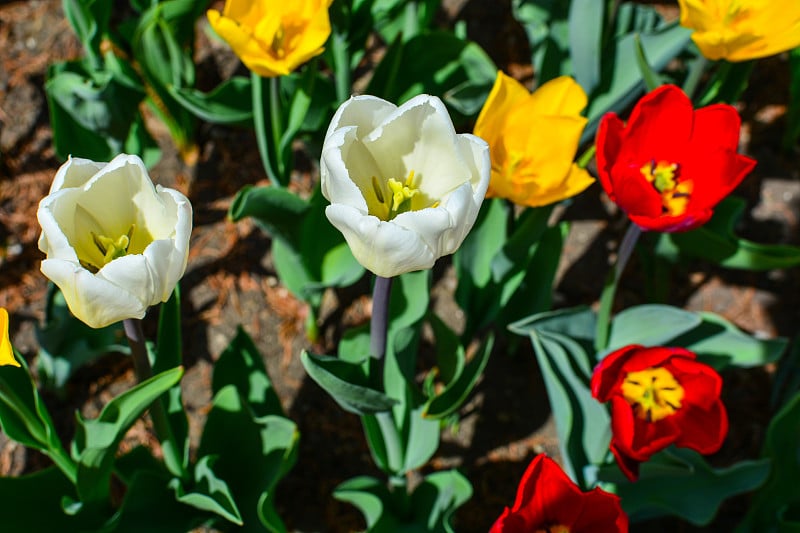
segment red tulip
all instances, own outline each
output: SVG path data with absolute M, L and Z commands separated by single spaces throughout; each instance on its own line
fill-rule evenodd
M 727 413 L 720 397 L 722 379 L 713 368 L 697 361 L 694 353 L 682 348 L 655 347 L 649 348 L 638 345 L 629 345 L 609 354 L 595 368 L 591 381 L 592 394 L 600 402 L 611 402 L 612 437 L 610 447 L 620 468 L 631 481 L 638 478 L 639 463 L 647 461 L 651 455 L 671 445 L 689 448 L 703 454 L 711 454 L 719 449 L 728 431 Z
M 733 190 L 756 164 L 754 160 L 737 153 L 740 119 L 736 110 L 728 104 L 715 104 L 695 111 L 690 100 L 677 86 L 665 85 L 644 96 L 635 106 L 626 125 L 615 113 L 607 113 L 600 121 L 596 141 L 596 156 L 599 179 L 607 194 L 640 229 L 667 232 L 686 231 L 702 225 L 710 219 L 713 207 Z
M 555 462 L 544 454 L 540 454 L 533 459 L 522 478 L 513 508 L 507 507 L 491 528 L 490 533 L 536 533 L 540 532 L 559 533 L 624 533 L 628 531 L 628 518 L 620 506 L 619 497 L 597 488 L 584 493 L 563 471 Z

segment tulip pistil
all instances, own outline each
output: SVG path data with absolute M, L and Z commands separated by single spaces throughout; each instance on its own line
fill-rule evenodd
M 377 213 L 371 213 L 382 219 L 387 221 L 392 219 L 399 214 L 414 210 L 412 207 L 412 198 L 416 196 L 421 191 L 415 186 L 414 179 L 415 174 L 412 169 L 405 180 L 401 182 L 391 177 L 386 183 L 387 191 L 375 176 L 372 177 L 371 181 L 374 194 L 378 202 Z
M 648 422 L 654 422 L 675 414 L 681 407 L 681 402 L 684 396 L 684 390 L 672 374 L 667 369 L 660 367 L 652 367 L 644 370 L 627 373 L 621 387 L 623 397 L 632 406 L 637 417 Z
M 135 225 L 131 225 L 127 233 L 119 236 L 116 240 L 104 235 L 99 235 L 92 231 L 91 236 L 94 244 L 103 256 L 102 265 L 98 266 L 86 261 L 81 260 L 82 265 L 93 273 L 96 273 L 101 268 L 115 259 L 125 256 L 128 252 L 135 227 Z
M 270 47 L 272 51 L 277 57 L 282 59 L 285 55 L 284 45 L 285 37 L 285 30 L 283 24 L 279 24 L 277 29 L 273 37 Z
M 641 174 L 645 177 L 662 196 L 662 213 L 671 216 L 679 216 L 686 211 L 693 188 L 693 182 L 688 180 L 680 181 L 680 167 L 678 163 L 672 163 L 664 161 L 657 161 L 651 160 L 643 165 L 640 170 Z
M 557 524 L 555 525 L 551 525 L 537 529 L 533 533 L 570 533 L 569 527 L 561 524 Z

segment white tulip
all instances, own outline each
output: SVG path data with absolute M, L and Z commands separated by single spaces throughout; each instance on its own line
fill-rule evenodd
M 48 195 L 40 202 L 37 215 L 42 231 L 38 245 L 46 255 L 40 270 L 60 288 L 72 313 L 91 327 L 98 328 L 128 318 L 142 318 L 150 306 L 167 300 L 186 269 L 192 221 L 192 209 L 189 200 L 178 191 L 153 184 L 141 159 L 135 155 L 116 156 L 109 164 L 72 157 L 58 170 Z
M 444 104 L 436 96 L 420 95 L 399 106 L 373 96 L 354 96 L 339 107 L 327 131 L 321 155 L 321 187 L 323 195 L 332 203 L 325 210 L 331 223 L 342 232 L 357 260 L 367 269 L 379 276 L 389 277 L 412 271 L 431 268 L 439 257 L 455 252 L 473 226 L 488 186 L 490 175 L 489 147 L 484 140 L 469 134 L 457 134 Z

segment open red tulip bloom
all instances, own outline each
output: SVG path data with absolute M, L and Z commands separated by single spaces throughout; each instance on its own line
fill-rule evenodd
M 624 533 L 628 531 L 628 517 L 622 510 L 617 496 L 596 488 L 588 492 L 583 492 L 563 471 L 555 462 L 544 454 L 540 454 L 533 459 L 522 478 L 513 508 L 506 508 L 491 528 L 490 533 L 579 533 L 583 532 L 602 533 Z
M 601 361 L 595 369 L 591 381 L 592 394 L 600 402 L 611 402 L 612 439 L 610 446 L 620 468 L 630 480 L 638 479 L 639 463 L 648 460 L 651 455 L 673 444 L 692 449 L 702 454 L 710 454 L 720 449 L 728 430 L 727 412 L 720 398 L 722 379 L 713 368 L 697 361 L 694 353 L 682 348 L 655 347 L 647 348 L 640 345 L 629 345 L 610 354 Z
M 635 106 L 626 125 L 615 113 L 608 113 L 600 121 L 596 141 L 596 156 L 599 179 L 607 194 L 640 229 L 667 232 L 687 231 L 709 221 L 714 206 L 732 191 L 755 165 L 754 160 L 737 153 L 740 125 L 739 115 L 731 105 L 717 104 L 694 110 L 690 99 L 677 86 L 665 85 L 644 96 Z

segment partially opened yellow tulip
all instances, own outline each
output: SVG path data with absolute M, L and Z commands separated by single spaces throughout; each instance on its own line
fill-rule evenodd
M 210 24 L 217 34 L 225 40 L 249 70 L 263 77 L 276 77 L 288 74 L 310 59 L 322 53 L 323 47 L 331 32 L 328 10 L 331 0 L 226 0 L 223 12 L 210 9 L 207 13 Z
M 473 133 L 486 140 L 490 145 L 492 165 L 491 178 L 487 196 L 506 198 L 517 204 L 533 207 L 547 205 L 578 194 L 595 181 L 586 171 L 573 163 L 583 129 L 587 121 L 579 114 L 587 104 L 587 97 L 584 91 L 572 78 L 564 76 L 550 81 L 531 94 L 521 83 L 499 71 L 495 83 L 479 115 Z
M 796 0 L 679 0 L 681 13 L 680 18 L 681 25 L 694 31 L 692 38 L 705 57 L 714 60 L 723 59 L 734 62 L 749 60 L 772 55 L 800 46 L 800 1 Z
M 20 363 L 14 358 L 13 350 L 10 342 L 8 329 L 9 325 L 8 314 L 5 308 L 0 307 L 0 366 L 7 365 L 21 367 Z

